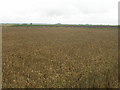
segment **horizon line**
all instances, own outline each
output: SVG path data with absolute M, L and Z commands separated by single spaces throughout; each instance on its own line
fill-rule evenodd
M 88 23 L 84 24 L 78 24 L 72 23 L 74 24 L 64 23 L 34 23 L 30 22 L 32 23 L 0 23 L 1 24 L 24 24 L 31 25 L 29 24 L 36 25 L 57 25 L 55 24 L 60 25 L 99 25 L 112 26 L 120 26 L 117 24 L 86 24 Z

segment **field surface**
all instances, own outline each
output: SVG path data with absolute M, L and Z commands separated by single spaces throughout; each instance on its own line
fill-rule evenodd
M 118 86 L 118 41 L 117 36 L 118 38 L 118 32 L 117 28 L 109 27 L 45 27 L 33 26 L 35 27 L 30 26 L 26 27 L 27 26 L 21 26 L 17 27 L 13 26 L 4 26 L 3 29 L 3 37 L 2 35 L 3 43 L 2 41 L 3 47 L 2 55 L 3 75 L 3 88 L 39 88 L 94 88 L 117 88 Z

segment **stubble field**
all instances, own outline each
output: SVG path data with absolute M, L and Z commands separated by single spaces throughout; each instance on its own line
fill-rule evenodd
M 27 27 L 23 26 L 17 27 L 5 27 L 4 25 L 3 30 L 2 36 L 3 42 L 2 60 L 3 70 L 3 88 L 94 88 L 117 88 L 118 86 L 118 32 L 117 28 L 109 27 L 41 27 L 37 26 L 33 27 L 31 26 Z

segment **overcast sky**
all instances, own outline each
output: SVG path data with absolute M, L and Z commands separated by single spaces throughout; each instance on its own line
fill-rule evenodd
M 118 24 L 118 1 L 120 0 L 0 0 L 0 23 L 38 23 L 54 23 L 73 24 L 109 24 L 113 25 Z

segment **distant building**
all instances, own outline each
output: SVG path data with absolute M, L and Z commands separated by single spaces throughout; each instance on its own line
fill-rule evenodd
M 59 25 L 61 25 L 61 23 L 56 23 Z

